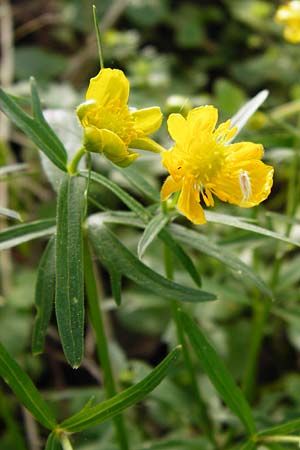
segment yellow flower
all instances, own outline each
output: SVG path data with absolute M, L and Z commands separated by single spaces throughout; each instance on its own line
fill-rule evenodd
M 87 151 L 103 153 L 109 159 L 120 166 L 124 167 L 131 164 L 140 154 L 129 150 L 127 148 L 148 150 L 154 152 L 161 152 L 163 148 L 147 136 L 155 131 L 160 127 L 162 120 L 162 114 L 159 107 L 155 107 L 143 109 L 132 112 L 128 109 L 129 83 L 122 70 L 109 69 L 101 69 L 98 75 L 91 79 L 86 95 L 86 102 L 80 105 L 77 109 L 77 114 L 81 123 L 84 128 L 84 145 Z
M 176 143 L 171 150 L 162 152 L 162 162 L 170 174 L 164 183 L 161 192 L 162 200 L 166 200 L 171 194 L 180 191 L 177 207 L 184 215 L 195 224 L 202 224 L 206 222 L 204 211 L 199 202 L 203 201 L 206 206 L 214 206 L 213 194 L 223 201 L 247 208 L 257 205 L 268 197 L 273 183 L 273 167 L 264 164 L 261 160 L 263 153 L 262 145 L 249 142 L 244 142 L 232 144 L 226 142 L 236 134 L 236 127 L 230 128 L 230 120 L 220 125 L 215 129 L 218 117 L 218 110 L 212 106 L 197 107 L 190 111 L 186 120 L 181 114 L 170 114 L 168 121 L 168 131 Z
M 284 36 L 287 41 L 294 43 L 300 42 L 300 1 L 294 0 L 284 5 L 279 7 L 276 13 L 275 18 L 276 21 L 284 25 L 285 25 L 284 32 Z

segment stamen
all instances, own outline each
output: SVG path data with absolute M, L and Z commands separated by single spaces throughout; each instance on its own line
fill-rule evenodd
M 249 175 L 247 171 L 241 171 L 239 175 L 239 180 L 242 193 L 243 196 L 242 201 L 245 202 L 249 200 L 252 194 L 251 182 L 250 179 Z

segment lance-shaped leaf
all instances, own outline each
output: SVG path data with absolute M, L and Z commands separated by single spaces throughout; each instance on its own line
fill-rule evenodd
M 236 384 L 233 378 L 229 372 L 213 347 L 207 339 L 201 330 L 192 319 L 185 313 L 181 311 L 181 315 L 185 331 L 189 338 L 192 346 L 210 380 L 224 401 L 234 414 L 238 416 L 244 425 L 248 433 L 251 435 L 255 433 L 255 425 L 252 413 L 250 407 L 240 389 Z
M 0 251 L 14 247 L 18 245 L 35 239 L 53 234 L 55 231 L 55 227 L 56 219 L 44 219 L 10 227 L 0 232 Z
M 63 145 L 46 123 L 31 117 L 21 109 L 15 101 L 0 88 L 0 108 L 9 118 L 12 122 L 26 134 L 39 149 L 41 149 L 52 162 L 63 171 L 66 171 L 67 155 Z
M 31 380 L 28 376 L 9 354 L 0 342 L 0 374 L 6 383 L 8 384 L 15 394 L 20 402 L 25 406 L 36 419 L 40 423 L 47 428 L 51 430 L 56 426 L 56 421 L 50 409 L 41 396 L 39 392 Z
M 259 432 L 257 436 L 264 436 L 281 435 L 285 435 L 296 432 L 299 432 L 300 426 L 300 418 L 289 421 L 288 421 L 280 425 L 276 425 L 264 430 Z
M 169 218 L 164 214 L 160 213 L 158 214 L 152 218 L 146 227 L 142 236 L 138 244 L 138 246 L 137 250 L 139 258 L 141 259 L 143 255 L 147 248 L 165 226 L 168 222 Z
M 35 304 L 37 311 L 33 328 L 32 345 L 32 350 L 33 354 L 38 354 L 43 352 L 44 348 L 45 337 L 53 308 L 55 295 L 55 237 L 53 236 L 49 241 L 40 261 L 37 277 L 35 292 Z
M 211 242 L 204 236 L 197 232 L 176 224 L 170 224 L 169 229 L 175 239 L 182 243 L 200 251 L 220 261 L 233 270 L 237 274 L 246 278 L 250 281 L 266 295 L 271 298 L 273 298 L 273 294 L 271 290 L 259 276 L 247 265 L 220 246 Z
M 168 280 L 154 271 L 144 264 L 119 241 L 118 239 L 103 223 L 99 222 L 99 217 L 89 217 L 87 222 L 88 228 L 88 233 L 92 244 L 96 254 L 104 265 L 115 279 L 125 276 L 143 287 L 148 289 L 165 298 L 191 302 L 209 301 L 216 299 L 215 295 L 204 291 L 183 286 Z
M 45 450 L 62 450 L 62 448 L 60 440 L 58 435 L 54 432 L 52 432 L 48 437 L 46 444 Z
M 298 246 L 300 246 L 300 242 L 290 238 L 282 234 L 274 232 L 265 228 L 247 222 L 241 219 L 236 217 L 218 213 L 207 211 L 206 214 L 207 221 L 210 222 L 222 224 L 231 226 L 240 229 L 246 230 L 259 235 L 268 237 L 288 243 Z
M 19 213 L 13 210 L 7 208 L 1 207 L 0 208 L 0 215 L 4 216 L 8 218 L 17 220 L 21 222 L 23 221 Z
M 161 382 L 165 377 L 179 357 L 181 351 L 181 347 L 177 347 L 147 376 L 142 381 L 118 394 L 110 399 L 90 408 L 85 408 L 81 411 L 60 424 L 61 428 L 68 432 L 77 432 L 82 431 L 95 425 L 103 422 L 121 413 L 122 411 L 139 402 Z
M 74 176 L 65 176 L 61 184 L 59 192 L 57 208 L 56 264 L 56 288 L 55 303 L 57 323 L 62 344 L 65 355 L 72 367 L 78 367 L 83 357 L 84 308 L 83 262 L 83 248 L 82 223 L 84 210 L 85 198 L 86 181 L 82 178 Z

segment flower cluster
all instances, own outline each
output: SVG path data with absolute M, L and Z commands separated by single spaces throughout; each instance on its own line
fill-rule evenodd
M 276 21 L 284 25 L 285 26 L 284 31 L 284 36 L 287 41 L 294 43 L 300 42 L 300 0 L 293 0 L 288 3 L 279 7 L 276 13 L 275 17 Z
M 90 80 L 90 84 L 86 94 L 86 102 L 77 107 L 77 114 L 84 129 L 84 146 L 86 151 L 102 153 L 105 157 L 120 166 L 125 167 L 132 163 L 139 155 L 135 150 L 140 149 L 161 153 L 163 166 L 170 172 L 162 187 L 161 194 L 162 200 L 166 200 L 174 193 L 178 193 L 178 209 L 191 221 L 196 224 L 202 224 L 206 221 L 201 202 L 208 206 L 214 206 L 213 194 L 223 201 L 247 208 L 257 205 L 268 197 L 273 183 L 273 167 L 267 165 L 262 162 L 263 149 L 262 145 L 249 142 L 229 143 L 236 133 L 236 128 L 232 127 L 229 120 L 216 128 L 218 117 L 217 109 L 212 106 L 194 108 L 188 114 L 186 119 L 180 114 L 171 114 L 168 119 L 168 130 L 175 143 L 171 150 L 165 150 L 148 136 L 160 127 L 163 118 L 159 107 L 155 107 L 133 111 L 128 108 L 129 83 L 123 72 L 115 69 L 101 69 L 98 75 Z

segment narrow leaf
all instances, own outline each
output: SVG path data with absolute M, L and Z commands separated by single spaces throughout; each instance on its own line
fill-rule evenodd
M 222 224 L 245 230 L 264 236 L 268 237 L 285 242 L 298 246 L 300 246 L 300 242 L 290 238 L 286 236 L 279 233 L 274 232 L 265 228 L 243 221 L 236 217 L 218 213 L 207 211 L 206 214 L 207 221 L 210 222 Z
M 40 149 L 41 149 L 52 162 L 63 171 L 66 171 L 67 155 L 65 150 L 62 144 L 57 137 L 53 138 L 53 133 L 49 132 L 49 127 L 43 123 L 39 122 L 31 117 L 22 110 L 14 100 L 1 89 L 0 90 L 0 107 L 2 110 L 16 126 L 20 128 L 33 142 Z
M 94 172 L 91 172 L 90 179 L 96 183 L 108 189 L 112 192 L 131 210 L 136 213 L 137 216 L 146 224 L 151 218 L 151 214 L 137 201 L 130 195 L 121 188 L 115 183 L 108 179 L 108 178 Z M 79 174 L 88 179 L 88 171 L 83 171 Z
M 265 89 L 261 91 L 255 96 L 250 100 L 241 108 L 238 111 L 231 119 L 231 128 L 236 126 L 238 130 L 234 137 L 226 143 L 229 144 L 239 133 L 251 117 L 266 99 L 269 95 L 269 91 Z
M 7 228 L 0 232 L 0 251 L 14 247 L 22 243 L 30 241 L 35 239 L 53 234 L 55 231 L 55 219 L 45 219 L 14 226 Z
M 145 265 L 121 243 L 118 239 L 105 225 L 95 221 L 95 218 L 91 217 L 87 222 L 88 228 L 88 232 L 96 254 L 107 269 L 111 273 L 123 275 L 145 288 L 150 290 L 163 297 L 171 299 L 177 299 L 182 301 L 197 302 L 214 300 L 216 297 L 212 294 L 204 291 L 183 286 L 166 279 Z
M 52 432 L 48 437 L 46 444 L 45 450 L 62 450 L 62 448 L 59 437 L 58 436 L 55 432 Z
M 55 292 L 55 240 L 54 235 L 50 240 L 41 258 L 38 270 L 35 292 L 35 304 L 37 312 L 35 319 L 33 330 L 32 345 L 32 350 L 33 354 L 38 354 L 43 352 L 45 339 L 48 325 L 50 320 L 54 302 Z
M 196 323 L 185 313 L 181 311 L 181 315 L 185 331 L 189 338 L 192 346 L 210 380 L 215 387 L 221 397 L 234 414 L 238 416 L 244 425 L 249 434 L 253 434 L 255 431 L 255 424 L 250 407 L 240 389 L 236 384 L 234 380 L 215 350 Z
M 121 413 L 122 411 L 139 402 L 159 384 L 165 377 L 177 360 L 181 352 L 181 348 L 177 347 L 147 376 L 140 382 L 118 394 L 110 399 L 88 409 L 83 410 L 61 423 L 60 427 L 69 432 L 78 432 L 89 428 L 94 425 L 99 424 Z
M 250 281 L 266 295 L 271 298 L 273 298 L 273 294 L 271 290 L 259 276 L 248 266 L 239 259 L 227 251 L 222 247 L 210 241 L 204 236 L 197 232 L 176 224 L 170 224 L 169 229 L 175 239 L 182 243 L 200 251 L 220 261 L 233 270 L 237 274 L 246 278 Z
M 138 257 L 141 259 L 148 246 L 149 246 L 168 222 L 169 218 L 164 214 L 163 213 L 159 213 L 151 219 L 149 223 L 148 223 L 140 240 L 138 244 L 137 253 L 138 251 Z
M 165 229 L 160 232 L 158 236 L 172 251 L 182 265 L 187 271 L 197 286 L 201 288 L 201 279 L 199 274 L 192 260 L 189 256 L 183 249 L 178 242 L 175 241 L 170 232 Z M 135 214 L 131 212 L 117 211 L 111 211 L 107 212 L 94 214 L 92 220 L 96 222 L 98 221 L 106 223 L 114 223 L 132 226 L 140 228 L 144 228 L 143 222 L 139 219 L 137 219 Z
M 258 433 L 258 436 L 264 436 L 281 435 L 285 435 L 296 432 L 299 432 L 300 428 L 300 419 L 294 419 L 294 420 L 283 423 L 284 424 L 274 426 L 262 431 Z
M 56 264 L 56 292 L 55 301 L 57 322 L 60 336 L 64 352 L 67 359 L 71 366 L 75 368 L 79 366 L 83 356 L 84 300 L 83 277 L 83 257 L 82 224 L 84 208 L 86 181 L 81 178 L 73 176 L 72 177 L 66 176 L 61 184 L 59 192 L 57 210 Z
M 257 444 L 255 442 L 251 441 L 247 441 L 243 446 L 241 449 L 242 450 L 255 450 L 257 448 Z
M 56 426 L 56 422 L 52 413 L 29 377 L 23 370 L 14 360 L 0 343 L 0 374 L 6 383 L 8 384 L 15 394 L 20 402 L 27 408 L 40 424 L 51 430 Z
M 115 165 L 114 166 L 114 170 L 116 170 L 139 192 L 143 194 L 147 198 L 152 201 L 156 202 L 160 202 L 160 194 L 158 190 L 154 187 L 147 181 L 145 179 L 136 169 L 133 165 L 126 168 L 125 170 Z
M 1 207 L 0 208 L 0 215 L 2 215 L 8 218 L 17 220 L 21 222 L 23 221 L 19 213 L 13 210 Z

